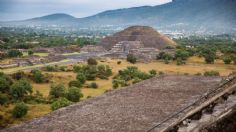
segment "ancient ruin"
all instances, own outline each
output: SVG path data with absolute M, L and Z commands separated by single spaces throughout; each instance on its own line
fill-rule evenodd
M 228 113 L 227 111 L 231 110 L 236 105 L 235 99 L 236 76 L 232 75 L 222 82 L 220 77 L 188 76 L 159 76 L 125 88 L 107 93 L 101 96 L 92 98 L 71 106 L 61 109 L 43 117 L 37 118 L 31 121 L 3 130 L 4 132 L 22 131 L 26 132 L 35 131 L 53 132 L 62 131 L 141 131 L 172 131 L 174 128 L 176 131 L 203 130 L 209 124 L 211 124 Z M 204 113 L 208 113 L 208 115 L 203 114 L 198 122 L 200 110 Z M 211 115 L 216 119 L 213 120 L 209 120 Z M 225 101 L 227 105 L 223 105 Z M 223 110 L 222 106 L 226 106 Z

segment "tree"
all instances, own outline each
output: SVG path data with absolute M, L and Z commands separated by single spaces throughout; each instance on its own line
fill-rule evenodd
M 216 51 L 210 48 L 205 48 L 203 49 L 202 49 L 201 53 L 205 59 L 205 62 L 208 64 L 213 64 L 215 60 L 216 55 Z
M 70 81 L 68 85 L 70 86 L 68 87 L 74 87 L 81 88 L 82 86 L 81 82 L 77 80 L 72 80 L 74 81 Z
M 86 76 L 82 73 L 78 73 L 76 77 L 77 80 L 82 84 L 84 84 L 86 80 Z
M 112 75 L 112 71 L 110 67 L 108 65 L 104 66 L 106 65 L 98 65 L 97 68 L 98 70 L 97 77 L 101 79 L 106 79 L 107 80 L 109 76 L 110 76 Z
M 19 57 L 23 56 L 23 53 L 18 50 L 12 49 L 14 50 L 9 50 L 7 54 L 8 54 L 9 57 Z
M 35 53 L 31 50 L 28 50 L 28 55 L 31 56 Z
M 4 94 L 0 92 L 0 105 L 4 105 L 4 104 L 8 103 L 9 99 L 7 94 Z
M 59 98 L 59 99 L 55 101 L 51 104 L 51 108 L 53 111 L 58 109 L 64 107 L 68 106 L 72 104 L 72 102 L 65 98 Z
M 97 65 L 97 63 L 96 59 L 92 58 L 89 58 L 87 61 L 88 65 Z
M 19 80 L 24 78 L 25 74 L 23 71 L 19 71 L 17 72 L 12 75 L 13 79 Z
M 150 76 L 155 76 L 157 73 L 157 71 L 153 69 L 154 70 L 150 70 L 149 73 L 150 74 L 152 75 Z
M 220 76 L 220 73 L 217 71 L 206 71 L 204 74 L 204 76 Z
M 7 81 L 7 79 L 3 77 L 0 77 L 0 92 L 4 93 L 8 93 L 10 89 L 10 85 L 11 85 L 9 81 Z
M 233 60 L 229 57 L 225 57 L 223 60 L 225 64 L 230 64 L 232 61 Z
M 97 83 L 93 82 L 90 84 L 90 87 L 95 89 L 99 87 L 98 86 Z
M 81 98 L 82 96 L 83 98 L 83 95 L 80 90 L 81 89 L 79 89 L 75 87 L 70 87 L 69 86 L 68 91 L 66 95 L 67 99 L 70 101 L 75 102 L 79 102 Z
M 63 84 L 52 84 L 50 88 L 50 90 L 49 94 L 50 98 L 57 98 L 64 97 L 65 93 L 65 88 Z
M 44 77 L 41 71 L 37 70 L 33 70 L 31 71 L 33 75 L 31 76 L 33 76 L 33 80 L 37 83 L 42 83 L 44 79 Z
M 20 118 L 26 115 L 28 111 L 28 107 L 25 103 L 21 102 L 23 103 L 17 103 L 14 108 L 12 113 L 13 117 L 18 118 Z
M 135 64 L 137 62 L 137 58 L 132 54 L 128 54 L 127 57 L 127 61 L 133 64 Z
M 187 58 L 191 55 L 189 55 L 188 51 L 182 50 L 177 50 L 175 54 L 175 57 L 176 59 L 187 60 Z
M 85 73 L 86 79 L 92 81 L 90 80 L 95 80 L 97 75 L 97 67 L 95 66 L 90 66 L 92 65 L 88 66 L 87 66 L 85 70 Z
M 27 95 L 32 93 L 33 91 L 32 92 L 32 87 L 30 83 L 25 79 L 21 79 L 21 80 L 14 82 L 12 86 L 10 88 L 10 93 L 12 96 L 13 97 L 16 99 L 19 99 L 17 98 L 21 99 Z

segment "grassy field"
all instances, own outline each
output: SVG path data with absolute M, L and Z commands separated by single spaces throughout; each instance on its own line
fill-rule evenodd
M 198 73 L 202 73 L 202 74 L 206 71 L 212 71 L 210 70 L 218 71 L 222 76 L 226 76 L 232 72 L 232 71 L 236 71 L 236 66 L 234 65 L 225 65 L 222 61 L 218 60 L 213 64 L 205 64 L 204 59 L 202 58 L 197 57 L 193 57 L 188 60 L 186 65 L 176 66 L 176 62 L 172 62 L 169 64 L 164 64 L 164 63 L 160 61 L 156 61 L 148 63 L 149 64 L 143 63 L 131 64 L 124 60 L 111 59 L 107 60 L 104 62 L 99 62 L 99 64 L 109 65 L 112 68 L 113 72 L 113 76 L 108 79 L 110 80 L 105 80 L 97 79 L 95 82 L 98 84 L 99 88 L 97 89 L 86 88 L 82 88 L 82 91 L 84 95 L 84 99 L 88 96 L 96 96 L 100 95 L 106 91 L 107 90 L 112 89 L 112 77 L 116 74 L 117 74 L 119 70 L 125 69 L 128 66 L 134 66 L 138 67 L 141 71 L 143 71 L 147 72 L 153 69 L 159 72 L 160 71 L 164 72 L 166 74 L 188 74 L 193 75 Z M 76 74 L 72 72 L 44 72 L 44 74 L 49 74 L 47 75 L 52 76 L 52 82 L 59 82 L 64 83 L 66 87 L 68 83 L 76 78 Z M 44 96 L 48 96 L 50 85 L 51 84 L 37 84 L 33 83 L 34 89 L 40 91 Z M 86 84 L 89 84 L 94 81 L 87 81 Z M 123 62 L 119 65 L 117 64 L 118 60 L 119 61 Z
M 72 55 L 79 55 L 81 53 L 77 52 L 72 52 L 74 53 L 68 53 L 60 54 L 65 56 Z
M 33 55 L 39 56 L 42 57 L 48 56 L 49 53 L 34 53 Z M 25 57 L 28 56 L 28 52 L 23 52 L 23 56 Z

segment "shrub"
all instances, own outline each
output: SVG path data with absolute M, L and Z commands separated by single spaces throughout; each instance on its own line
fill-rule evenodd
M 106 65 L 100 65 L 96 68 L 98 69 L 97 74 L 97 76 L 98 78 L 108 80 L 108 77 L 112 75 L 112 71 L 110 67 L 108 65 L 104 66 Z
M 10 88 L 10 84 L 11 85 L 9 81 L 6 81 L 8 80 L 4 77 L 0 77 L 0 92 L 6 93 L 9 92 Z
M 69 87 L 68 89 L 67 96 L 66 96 L 69 101 L 75 102 L 79 102 L 81 97 L 83 97 L 83 95 L 80 90 L 81 89 L 79 89 L 75 87 Z
M 203 74 L 201 73 L 197 73 L 194 75 L 200 76 Z
M 90 87 L 95 89 L 99 87 L 98 86 L 97 83 L 93 82 L 90 84 Z
M 36 83 L 42 83 L 44 81 L 44 77 L 41 71 L 37 70 L 33 70 L 31 71 L 33 79 Z
M 141 79 L 137 78 L 135 78 L 132 83 L 135 84 L 141 82 L 139 81 L 143 81 Z
M 12 112 L 13 117 L 18 118 L 20 118 L 26 115 L 28 111 L 28 107 L 25 103 L 21 102 L 23 103 L 17 103 L 14 108 Z
M 164 75 L 164 72 L 160 71 L 159 70 L 159 75 Z
M 182 65 L 186 63 L 182 60 L 183 59 L 177 58 L 177 59 L 176 64 L 178 65 Z
M 76 77 L 77 80 L 82 84 L 84 84 L 86 80 L 86 76 L 82 73 L 78 73 Z
M 66 71 L 66 66 L 61 66 L 59 67 L 60 71 Z
M 220 76 L 219 72 L 217 71 L 206 71 L 204 74 L 204 76 Z
M 32 50 L 28 50 L 28 55 L 30 56 L 34 54 L 34 52 Z
M 188 51 L 182 50 L 177 50 L 175 54 L 175 58 L 177 59 L 184 60 L 188 60 L 186 59 L 190 56 Z
M 92 58 L 89 58 L 87 61 L 88 65 L 97 65 L 97 63 L 96 59 Z
M 14 49 L 10 50 L 9 50 L 7 54 L 8 54 L 9 57 L 19 57 L 23 56 L 23 53 L 18 50 Z
M 51 104 L 51 108 L 53 111 L 58 109 L 61 108 L 68 106 L 72 104 L 72 102 L 65 98 L 59 98 L 59 99 L 55 101 Z
M 30 94 L 34 91 L 32 91 L 32 87 L 29 81 L 25 80 L 26 79 L 21 79 L 21 80 L 14 82 L 14 83 L 10 88 L 10 93 L 12 96 L 13 97 L 16 99 L 22 99 L 24 97 L 26 97 L 24 96 Z
M 68 87 L 74 87 L 81 88 L 82 86 L 81 82 L 77 80 L 72 80 L 74 81 L 70 81 L 68 85 L 70 86 Z
M 50 87 L 50 90 L 49 94 L 50 98 L 57 98 L 64 97 L 65 93 L 65 88 L 63 84 L 54 84 Z
M 57 71 L 56 67 L 55 66 L 51 66 L 49 65 L 45 67 L 45 70 L 49 72 Z
M 225 64 L 230 64 L 232 61 L 233 60 L 229 57 L 225 57 L 223 60 Z
M 0 105 L 3 105 L 8 103 L 9 99 L 7 95 L 8 94 L 4 94 L 0 92 Z
M 155 76 L 157 73 L 157 71 L 153 69 L 154 70 L 150 70 L 149 73 L 150 74 L 152 75 L 150 76 Z
M 135 64 L 137 61 L 136 57 L 132 54 L 128 54 L 127 57 L 127 61 L 133 64 Z
M 12 75 L 13 79 L 19 80 L 24 78 L 25 77 L 25 73 L 23 71 L 19 71 L 17 72 Z

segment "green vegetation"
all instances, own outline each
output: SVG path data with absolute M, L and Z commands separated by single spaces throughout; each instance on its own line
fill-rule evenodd
M 22 103 L 17 103 L 14 108 L 12 113 L 13 117 L 18 118 L 20 118 L 26 115 L 28 111 L 28 107 L 27 106 L 25 103 L 21 102 Z
M 136 67 L 130 66 L 132 67 L 127 67 L 126 69 L 122 70 L 120 70 L 118 74 L 113 78 L 113 88 L 115 88 L 115 89 L 119 87 L 122 87 L 130 85 L 130 82 L 136 83 L 142 80 L 145 80 L 151 78 L 155 73 L 154 71 L 150 71 L 151 74 L 146 73 L 141 71 Z
M 66 94 L 66 98 L 70 101 L 75 102 L 79 102 L 80 100 L 83 96 L 83 95 L 80 90 L 79 88 L 75 87 L 69 87 L 67 93 Z
M 44 82 L 44 77 L 41 71 L 39 70 L 33 70 L 31 71 L 33 80 L 37 83 L 41 83 Z
M 204 76 L 220 76 L 219 72 L 217 71 L 206 71 L 204 74 Z
M 96 59 L 92 58 L 89 58 L 87 61 L 88 65 L 97 65 L 97 63 Z
M 25 99 L 23 98 L 27 95 L 30 95 L 33 91 L 32 92 L 32 87 L 30 83 L 26 79 L 22 79 L 17 81 L 16 81 L 11 85 L 10 90 L 10 95 L 15 99 L 22 99 L 20 100 Z
M 61 108 L 64 107 L 68 106 L 72 104 L 72 102 L 65 98 L 59 98 L 59 99 L 55 101 L 51 104 L 51 108 L 53 111 Z
M 50 90 L 49 95 L 51 99 L 53 99 L 63 97 L 65 96 L 65 92 L 66 90 L 64 85 L 62 84 L 52 84 L 50 88 Z
M 137 58 L 132 54 L 128 54 L 127 57 L 127 61 L 133 64 L 135 64 L 137 62 Z

